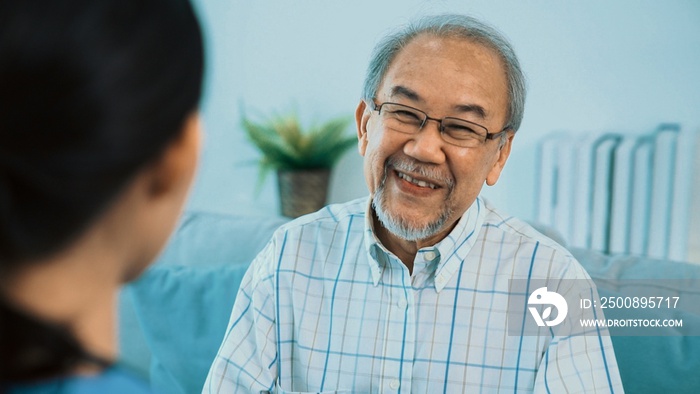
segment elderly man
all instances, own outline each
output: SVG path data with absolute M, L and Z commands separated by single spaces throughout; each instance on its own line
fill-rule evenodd
M 525 93 L 523 76 L 512 48 L 498 32 L 474 19 L 453 14 L 424 19 L 378 44 L 365 81 L 364 95 L 356 111 L 359 151 L 364 157 L 364 171 L 371 197 L 332 206 L 284 225 L 254 261 L 241 286 L 223 342 L 202 392 L 403 392 L 407 393 L 506 392 L 623 392 L 610 339 L 598 331 L 588 335 L 562 335 L 552 328 L 539 335 L 513 334 L 508 327 L 508 295 L 512 280 L 569 279 L 591 283 L 586 273 L 568 252 L 521 221 L 498 211 L 478 195 L 484 183 L 495 185 L 510 153 L 513 137 L 522 119 Z

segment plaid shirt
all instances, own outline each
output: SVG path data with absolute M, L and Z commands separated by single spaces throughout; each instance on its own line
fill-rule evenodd
M 479 393 L 484 392 L 623 393 L 610 338 L 604 334 L 561 336 L 550 330 L 547 335 L 529 336 L 508 334 L 507 322 L 509 280 L 553 278 L 591 280 L 580 265 L 567 251 L 520 220 L 503 215 L 479 197 L 446 238 L 433 246 L 418 250 L 412 272 L 379 242 L 374 234 L 369 201 L 365 198 L 333 206 L 283 225 L 252 264 L 241 284 L 225 336 L 205 383 L 202 393 L 259 392 L 330 392 Z

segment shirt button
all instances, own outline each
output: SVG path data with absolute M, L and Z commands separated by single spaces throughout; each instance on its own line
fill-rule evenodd
M 392 380 L 390 384 L 390 388 L 393 390 L 397 390 L 400 386 L 400 384 L 399 380 L 395 379 L 393 380 Z
M 435 280 L 436 285 L 441 286 L 443 286 L 445 281 L 445 279 L 441 276 Z
M 402 309 L 406 308 L 407 304 L 406 300 L 402 299 L 401 299 L 397 302 L 397 306 Z
M 435 259 L 436 255 L 437 254 L 433 251 L 428 251 L 423 254 L 423 256 L 425 261 L 431 261 Z

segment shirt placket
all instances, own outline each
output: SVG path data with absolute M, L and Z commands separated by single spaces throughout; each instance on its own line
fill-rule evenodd
M 395 269 L 386 270 L 384 274 L 389 274 L 388 282 L 392 285 L 388 286 L 390 295 L 387 307 L 387 326 L 385 332 L 385 348 L 380 385 L 382 393 L 410 393 L 413 362 L 415 351 L 415 320 L 414 301 L 414 292 L 412 288 L 410 274 L 403 264 L 396 257 L 390 256 L 391 263 Z

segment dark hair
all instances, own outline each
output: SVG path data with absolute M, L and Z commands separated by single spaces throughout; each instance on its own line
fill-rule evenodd
M 0 4 L 0 280 L 43 257 L 49 256 L 67 246 L 89 227 L 140 169 L 156 158 L 180 133 L 187 116 L 196 109 L 200 97 L 203 68 L 203 47 L 200 29 L 191 5 L 187 0 L 2 0 Z M 16 310 L 0 297 L 0 380 L 31 376 L 33 370 L 44 376 L 69 371 L 54 355 L 34 361 L 52 365 L 23 365 L 24 371 L 12 371 L 14 359 L 37 343 L 36 334 L 30 334 L 25 325 L 42 328 L 53 339 L 63 342 L 65 334 Z M 85 355 L 75 343 L 61 351 L 63 362 L 76 355 L 84 361 Z

